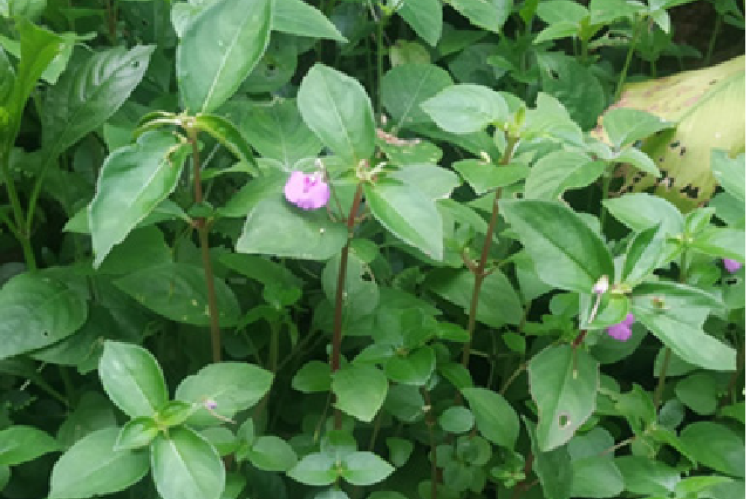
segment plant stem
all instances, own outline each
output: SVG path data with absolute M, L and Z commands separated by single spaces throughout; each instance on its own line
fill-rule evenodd
M 609 196 L 609 191 L 614 171 L 613 172 L 614 166 L 612 169 L 608 169 L 605 173 L 602 179 L 602 202 L 606 201 Z M 604 231 L 604 227 L 607 219 L 607 211 L 604 206 L 601 206 L 600 217 L 600 224 L 602 232 Z
M 30 231 L 25 230 L 25 215 L 14 183 L 10 174 L 9 161 L 9 151 L 6 151 L 0 159 L 0 170 L 13 213 L 15 224 L 8 219 L 4 217 L 5 223 L 21 245 L 24 256 L 24 260 L 29 271 L 35 271 L 37 268 L 35 257 L 30 239 Z
M 381 17 L 378 21 L 377 30 L 377 87 L 376 95 L 377 99 L 377 110 L 378 116 L 382 115 L 382 100 L 381 96 L 382 90 L 382 82 L 384 71 L 383 66 L 383 60 L 385 56 L 384 51 L 384 44 L 383 42 L 385 25 L 387 21 L 387 16 L 381 13 Z
M 716 40 L 722 24 L 721 16 L 717 12 L 717 15 L 712 33 L 707 50 L 704 60 L 704 65 L 709 65 L 714 51 Z
M 499 392 L 503 396 L 507 390 L 515 379 L 521 374 L 525 371 L 528 365 L 527 362 L 522 362 L 519 366 L 510 376 L 505 382 Z
M 659 377 L 658 384 L 654 393 L 653 401 L 655 409 L 658 411 L 665 384 L 666 376 L 671 355 L 671 349 L 665 346 L 665 352 Z
M 198 217 L 194 223 L 198 232 L 201 249 L 202 260 L 206 282 L 210 324 L 213 362 L 220 362 L 222 349 L 221 338 L 221 332 L 219 324 L 219 316 L 214 283 L 214 274 L 212 266 L 208 236 L 209 228 L 204 217 Z M 200 153 L 198 147 L 197 130 L 191 126 L 185 127 L 192 150 L 194 186 L 194 202 L 200 205 L 203 201 L 203 193 L 201 183 L 201 172 Z
M 268 362 L 270 371 L 275 374 L 277 371 L 279 352 L 279 343 L 280 329 L 279 324 L 275 323 L 270 324 L 271 330 L 271 335 L 269 347 L 269 360 Z
M 486 266 L 499 214 L 499 209 L 498 202 L 501 196 L 502 188 L 498 187 L 495 192 L 492 211 L 479 262 L 478 264 L 470 269 L 474 274 L 475 278 L 467 325 L 466 329 L 469 334 L 469 339 L 464 345 L 462 357 L 462 366 L 467 367 L 469 361 L 473 337 L 476 324 L 476 319 L 481 289 L 483 281 L 486 276 Z M 506 137 L 507 142 L 505 152 L 500 165 L 507 165 L 509 162 L 518 139 L 514 137 Z
M 347 242 L 341 251 L 340 262 L 335 302 L 334 321 L 334 326 L 332 342 L 332 350 L 330 364 L 332 373 L 338 371 L 340 367 L 341 346 L 343 334 L 343 312 L 344 290 L 346 279 L 350 242 L 352 238 L 356 217 L 360 204 L 363 190 L 362 183 L 359 183 L 352 203 L 347 221 L 348 237 Z M 334 422 L 335 429 L 341 429 L 342 420 L 340 410 L 336 409 L 335 413 Z
M 619 99 L 632 59 L 635 49 L 637 39 L 638 29 L 640 25 L 640 20 L 636 17 L 634 20 L 633 33 L 625 62 L 623 66 L 615 93 L 614 100 Z
M 434 427 L 435 421 L 432 412 L 432 406 L 429 391 L 423 386 L 421 389 L 427 409 L 425 416 L 425 421 L 428 428 L 430 444 L 431 478 L 431 499 L 437 499 L 438 495 L 438 478 L 437 459 L 436 444 L 434 432 Z

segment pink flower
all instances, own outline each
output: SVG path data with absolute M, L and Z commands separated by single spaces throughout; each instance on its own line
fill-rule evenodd
M 632 313 L 628 313 L 625 319 L 621 322 L 612 326 L 608 327 L 606 331 L 608 335 L 617 340 L 622 342 L 626 341 L 631 337 L 632 333 L 630 327 L 634 321 L 634 317 Z
M 734 273 L 738 271 L 742 266 L 743 265 L 739 262 L 731 259 L 723 259 L 723 264 L 725 268 L 728 272 L 733 274 Z
M 320 173 L 306 174 L 299 171 L 294 171 L 290 176 L 285 186 L 284 190 L 285 196 L 288 201 L 305 210 L 314 210 L 322 207 L 326 205 L 330 196 L 330 190 L 328 185 L 322 178 Z

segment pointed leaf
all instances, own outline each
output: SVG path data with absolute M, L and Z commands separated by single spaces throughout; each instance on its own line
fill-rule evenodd
M 391 179 L 383 179 L 374 184 L 364 184 L 364 190 L 368 205 L 379 222 L 394 235 L 406 243 L 419 249 L 432 259 L 439 260 L 443 259 L 442 223 L 440 215 L 434 202 L 428 198 L 419 188 Z
M 490 163 L 474 159 L 466 159 L 454 163 L 453 166 L 469 184 L 478 196 L 484 194 L 499 187 L 504 187 L 514 184 L 527 177 L 530 173 L 531 169 L 524 165 L 516 164 L 511 164 L 499 167 Z
M 643 193 L 634 194 L 627 194 L 618 198 L 609 199 L 604 201 L 604 205 L 611 214 L 630 229 L 640 232 L 657 225 L 661 226 L 667 235 L 676 235 L 682 232 L 684 223 L 682 215 L 678 209 L 668 201 L 654 195 Z
M 385 107 L 396 123 L 397 129 L 415 123 L 430 123 L 432 118 L 422 109 L 421 104 L 444 89 L 452 85 L 453 81 L 448 72 L 438 66 L 430 64 L 403 64 L 393 68 L 384 75 L 382 82 L 381 96 Z
M 114 451 L 115 443 L 120 430 L 114 426 L 92 432 L 77 442 L 60 457 L 53 467 L 50 485 L 50 499 L 81 499 L 97 496 L 103 496 L 126 489 L 141 480 L 149 470 L 148 453 L 126 450 Z
M 333 375 L 332 390 L 336 397 L 335 406 L 350 415 L 361 421 L 366 422 L 372 421 L 384 402 L 388 389 L 388 382 L 386 377 L 380 369 L 369 365 L 357 365 L 351 364 L 339 370 Z
M 89 226 L 92 234 L 92 243 L 95 257 L 93 265 L 98 268 L 114 246 L 118 244 L 163 201 L 169 196 L 176 186 L 182 169 L 182 165 L 189 152 L 188 147 L 180 147 L 174 136 L 166 132 L 149 132 L 139 137 L 137 143 L 117 150 L 108 156 L 102 168 L 97 184 L 97 191 L 88 209 Z
M 539 409 L 539 421 L 536 433 L 541 451 L 547 452 L 564 444 L 574 436 L 577 429 L 588 420 L 595 408 L 599 379 L 598 365 L 585 350 L 567 345 L 549 346 L 530 360 L 528 371 L 531 394 Z
M 145 349 L 136 345 L 107 340 L 104 345 L 104 350 L 99 363 L 98 373 L 105 391 L 114 404 L 118 406 L 124 413 L 133 418 L 141 416 L 151 417 L 155 415 L 160 407 L 168 401 L 168 395 L 166 386 L 161 368 L 155 358 Z
M 232 96 L 259 61 L 266 49 L 270 38 L 274 2 L 270 0 L 218 0 L 211 3 L 195 17 L 185 29 L 177 49 L 176 60 L 178 86 L 185 108 L 193 113 L 214 111 Z
M 435 47 L 441 36 L 443 20 L 442 9 L 442 3 L 438 0 L 402 0 L 397 12 L 399 16 L 411 26 L 418 35 L 430 45 Z
M 569 151 L 558 151 L 546 155 L 533 166 L 526 180 L 524 197 L 528 199 L 556 199 L 569 189 L 575 189 L 585 187 L 596 181 L 606 169 L 606 163 L 599 161 L 592 161 L 588 155 L 579 152 Z
M 295 35 L 316 38 L 329 39 L 341 42 L 347 42 L 346 39 L 322 12 L 301 0 L 274 0 L 273 5 L 273 12 L 272 29 L 278 31 Z
M 375 121 L 369 96 L 357 80 L 338 71 L 321 64 L 316 64 L 308 72 L 301 82 L 297 100 L 300 112 L 305 122 L 321 140 L 324 144 L 351 166 L 355 166 L 360 160 L 369 158 L 375 147 Z
M 48 154 L 55 156 L 101 125 L 120 108 L 143 78 L 155 46 L 137 46 L 128 51 L 121 47 L 95 53 L 85 60 L 69 66 L 60 78 L 56 85 L 52 86 L 45 96 L 45 112 L 43 116 L 42 142 Z
M 646 138 L 662 130 L 673 127 L 674 124 L 659 117 L 649 113 L 635 109 L 621 108 L 616 108 L 606 113 L 603 118 L 603 125 L 611 144 L 618 148 Z
M 187 427 L 177 427 L 170 430 L 168 435 L 159 435 L 151 445 L 151 468 L 157 491 L 165 499 L 221 499 L 225 485 L 225 468 L 215 448 L 202 437 Z
M 342 466 L 343 470 L 341 474 L 342 478 L 349 483 L 356 486 L 366 486 L 373 485 L 386 479 L 395 469 L 394 467 L 372 452 L 355 452 L 345 456 L 342 460 Z
M 504 24 L 512 10 L 512 1 L 508 0 L 449 0 L 446 2 L 468 19 L 471 23 L 492 33 L 498 33 Z
M 250 166 L 256 167 L 256 162 L 251 149 L 239 131 L 232 122 L 222 116 L 206 114 L 202 114 L 195 118 L 195 122 L 196 128 L 207 133 L 216 139 L 234 155 L 239 161 L 243 161 Z
M 726 151 L 714 150 L 711 151 L 711 168 L 714 176 L 724 190 L 736 199 L 744 203 L 745 199 L 745 153 L 739 154 L 735 158 L 730 158 Z
M 59 450 L 60 447 L 56 440 L 45 432 L 34 427 L 22 425 L 14 425 L 0 431 L 0 465 L 12 466 L 33 460 L 42 455 Z
M 422 108 L 440 128 L 451 133 L 466 134 L 482 131 L 492 123 L 502 123 L 508 115 L 508 108 L 506 102 L 500 94 L 486 87 L 473 84 L 460 84 L 446 88 L 433 97 L 423 102 Z
M 575 212 L 558 202 L 530 200 L 502 201 L 500 206 L 512 228 L 517 234 L 531 257 L 541 280 L 558 288 L 589 294 L 600 276 L 608 275 L 612 283 L 614 278 L 614 266 L 611 254 L 602 240 Z
M 477 427 L 481 435 L 499 446 L 513 449 L 519 433 L 520 427 L 517 414 L 507 401 L 499 394 L 483 388 L 472 388 L 461 389 L 461 394 L 467 401 L 476 420 Z

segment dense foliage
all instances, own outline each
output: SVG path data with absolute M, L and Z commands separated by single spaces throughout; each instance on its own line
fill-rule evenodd
M 744 492 L 744 132 L 744 11 L 736 1 L 641 0 L 182 0 L 0 0 L 0 497 L 27 498 L 251 499 L 690 498 L 738 499 Z

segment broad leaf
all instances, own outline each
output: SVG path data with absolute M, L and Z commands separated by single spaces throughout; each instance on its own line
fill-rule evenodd
M 137 46 L 128 51 L 120 47 L 96 53 L 80 63 L 69 66 L 56 85 L 52 86 L 45 96 L 45 112 L 42 116 L 42 142 L 47 153 L 53 157 L 59 154 L 105 122 L 128 98 L 145 74 L 154 46 Z
M 92 244 L 95 257 L 93 266 L 98 268 L 114 246 L 118 244 L 163 201 L 167 198 L 176 187 L 184 161 L 190 150 L 185 146 L 180 146 L 175 137 L 166 132 L 149 132 L 139 137 L 137 143 L 117 150 L 108 156 L 102 168 L 97 184 L 97 192 L 88 209 L 89 226 L 92 234 Z
M 14 425 L 0 431 L 0 465 L 12 466 L 33 460 L 42 455 L 59 450 L 60 446 L 55 439 L 43 431 L 34 427 L 21 425 Z
M 385 372 L 389 379 L 395 382 L 404 384 L 422 386 L 428 382 L 435 368 L 436 362 L 435 353 L 432 348 L 426 346 L 415 350 L 406 355 L 397 355 L 389 359 L 385 365 Z
M 273 0 L 218 0 L 211 3 L 195 17 L 185 29 L 177 49 L 176 60 L 178 86 L 185 108 L 192 113 L 214 111 L 231 97 L 260 60 L 269 42 L 273 15 Z
M 433 64 L 403 64 L 393 68 L 385 74 L 382 81 L 381 96 L 385 107 L 391 116 L 396 122 L 396 129 L 415 123 L 430 123 L 431 119 L 421 106 L 423 102 L 453 84 L 452 77 L 443 69 Z
M 342 460 L 342 470 L 341 475 L 344 480 L 353 485 L 358 486 L 366 486 L 373 485 L 386 479 L 395 469 L 394 467 L 372 452 L 354 452 L 345 456 Z
M 558 151 L 545 156 L 532 167 L 526 179 L 524 197 L 528 199 L 556 199 L 569 189 L 575 189 L 585 187 L 596 181 L 604 172 L 607 165 L 601 161 L 594 161 L 587 155 L 579 152 L 567 151 Z
M 742 437 L 727 427 L 723 425 L 709 421 L 702 421 L 688 425 L 680 434 L 680 438 L 698 462 L 717 471 L 737 477 L 745 477 L 745 447 Z
M 272 29 L 278 31 L 305 37 L 329 39 L 345 43 L 346 39 L 321 11 L 301 0 L 274 0 L 273 5 Z
M 461 394 L 467 401 L 476 421 L 477 427 L 481 435 L 497 445 L 510 449 L 514 448 L 519 433 L 520 427 L 517 414 L 507 401 L 499 394 L 483 388 L 472 388 L 461 389 Z
M 90 433 L 66 451 L 54 465 L 50 482 L 50 499 L 80 499 L 106 495 L 126 489 L 141 480 L 149 470 L 148 453 L 125 450 L 114 451 L 115 443 L 120 430 L 114 426 Z
M 301 82 L 297 100 L 300 112 L 305 122 L 328 148 L 344 160 L 347 165 L 354 166 L 361 160 L 369 158 L 375 147 L 375 121 L 372 108 L 368 94 L 357 80 L 338 71 L 321 64 L 316 64 L 308 72 Z
M 629 492 L 641 495 L 666 495 L 673 490 L 675 485 L 680 481 L 680 472 L 673 468 L 657 460 L 650 459 L 645 456 L 624 456 L 616 458 L 615 462 L 625 481 L 625 489 Z
M 240 161 L 244 161 L 246 164 L 254 167 L 256 163 L 251 149 L 239 131 L 232 122 L 222 116 L 206 114 L 196 116 L 195 123 L 196 128 L 207 133 L 213 137 L 225 147 Z
M 215 448 L 203 438 L 187 427 L 177 427 L 170 430 L 168 434 L 158 436 L 151 445 L 151 469 L 157 490 L 163 499 L 221 499 L 225 484 L 225 468 Z
M 492 33 L 498 33 L 501 29 L 513 9 L 511 0 L 449 0 L 446 2 L 468 19 L 471 23 Z
M 528 371 L 531 394 L 538 407 L 539 419 L 536 433 L 540 449 L 545 453 L 564 444 L 574 436 L 577 429 L 588 420 L 595 408 L 599 379 L 598 365 L 585 350 L 567 345 L 549 346 L 530 360 Z
M 200 370 L 197 374 L 186 377 L 177 388 L 174 399 L 204 406 L 189 418 L 188 423 L 193 425 L 206 426 L 223 423 L 205 408 L 207 403 L 213 406 L 212 412 L 226 418 L 232 418 L 237 412 L 251 408 L 269 391 L 273 378 L 273 374 L 252 364 L 229 362 L 222 362 L 209 365 Z
M 599 278 L 606 275 L 613 283 L 614 273 L 614 266 L 611 254 L 603 241 L 575 212 L 558 202 L 527 200 L 501 202 L 501 208 L 512 228 L 516 232 L 532 259 L 540 279 L 551 285 L 563 289 L 589 294 Z
M 73 334 L 85 323 L 87 315 L 87 304 L 83 297 L 54 278 L 36 274 L 25 273 L 16 276 L 8 281 L 0 290 L 0 338 L 0 360 L 33 350 L 48 346 Z
M 605 208 L 617 219 L 632 230 L 641 232 L 658 224 L 666 235 L 676 235 L 682 232 L 684 223 L 682 215 L 678 209 L 668 201 L 654 195 L 642 193 L 627 194 L 617 198 L 609 199 L 604 201 Z
M 412 27 L 419 37 L 423 39 L 430 45 L 435 47 L 440 38 L 442 31 L 443 18 L 442 11 L 442 3 L 438 0 L 405 0 L 399 1 L 393 2 L 401 5 L 397 11 L 398 15 Z
M 104 347 L 104 351 L 100 360 L 98 372 L 105 391 L 114 404 L 121 409 L 124 413 L 133 418 L 141 416 L 151 417 L 155 415 L 160 407 L 168 401 L 168 394 L 162 370 L 155 358 L 145 349 L 136 345 L 112 341 L 106 341 Z
M 386 377 L 380 369 L 369 365 L 356 365 L 352 364 L 342 368 L 333 374 L 332 390 L 336 397 L 335 406 L 350 415 L 361 421 L 366 422 L 372 421 L 384 402 L 388 389 L 388 382 Z
M 287 202 L 281 194 L 273 194 L 257 204 L 247 217 L 242 234 L 238 240 L 236 248 L 238 252 L 268 254 L 273 256 L 314 260 L 328 260 L 341 250 L 347 242 L 348 233 L 345 225 L 331 220 L 325 210 L 305 211 Z
M 572 472 L 570 456 L 565 448 L 559 448 L 546 452 L 542 451 L 537 441 L 537 436 L 532 423 L 526 417 L 522 417 L 531 443 L 531 451 L 534 457 L 532 466 L 535 473 L 539 478 L 546 499 L 571 499 L 571 490 Z
M 726 151 L 714 150 L 711 151 L 711 168 L 714 176 L 724 190 L 736 199 L 744 203 L 745 199 L 745 153 L 739 154 L 735 158 L 730 158 Z
M 634 109 L 620 108 L 616 108 L 606 113 L 603 118 L 603 125 L 609 139 L 613 146 L 619 148 L 645 138 L 667 128 L 671 128 L 673 124 L 665 120 L 647 112 Z
M 481 131 L 491 124 L 499 124 L 505 121 L 509 112 L 506 102 L 500 94 L 486 87 L 472 84 L 460 84 L 446 88 L 436 95 L 422 103 L 421 107 L 440 128 L 448 132 L 459 134 L 467 134 Z
M 454 163 L 453 166 L 470 185 L 477 195 L 481 195 L 491 190 L 501 187 L 505 187 L 514 184 L 527 177 L 531 171 L 527 166 L 518 164 L 511 164 L 503 166 L 499 166 L 475 159 L 466 159 Z
M 337 471 L 336 460 L 333 456 L 323 453 L 315 453 L 307 455 L 303 458 L 291 469 L 287 473 L 288 476 L 297 481 L 306 485 L 315 486 L 324 486 L 329 485 L 335 482 L 339 476 Z
M 248 458 L 256 468 L 264 471 L 285 472 L 292 468 L 297 462 L 297 456 L 294 450 L 287 442 L 276 436 L 261 436 L 253 443 L 252 447 L 248 452 Z
M 392 179 L 385 179 L 373 184 L 364 184 L 364 190 L 368 205 L 376 219 L 389 231 L 404 242 L 415 247 L 434 260 L 439 260 L 443 259 L 442 221 L 434 201 L 430 199 L 418 188 Z

